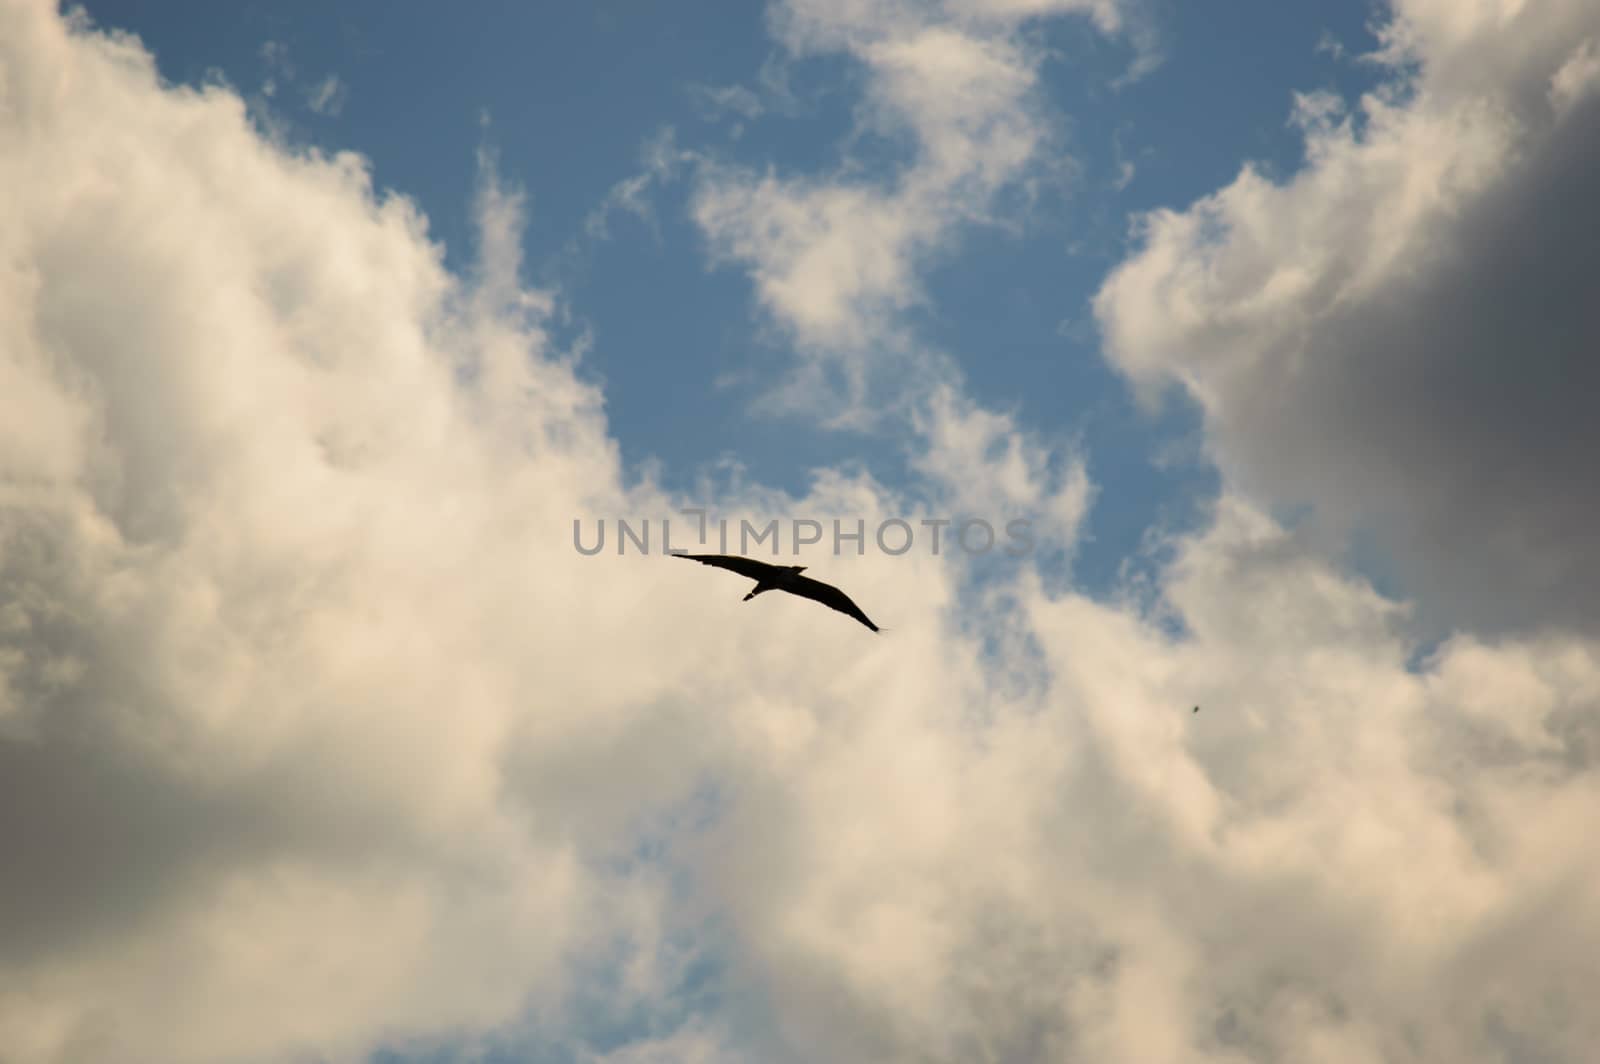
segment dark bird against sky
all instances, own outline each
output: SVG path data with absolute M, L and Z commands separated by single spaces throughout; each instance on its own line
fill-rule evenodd
M 757 585 L 744 597 L 745 601 L 769 590 L 780 590 L 816 601 L 837 611 L 847 614 L 875 632 L 880 630 L 851 599 L 838 588 L 801 575 L 806 566 L 779 566 L 740 556 L 712 554 L 681 554 L 676 556 L 732 571 L 757 581 Z

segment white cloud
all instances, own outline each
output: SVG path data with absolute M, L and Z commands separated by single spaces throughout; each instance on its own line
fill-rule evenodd
M 1052 461 L 1053 453 L 1019 426 L 1013 417 L 988 411 L 947 386 L 934 390 L 912 418 L 920 443 L 910 460 L 911 468 L 936 492 L 940 508 L 947 512 L 979 516 L 1001 529 L 1008 520 L 1029 519 L 1037 548 L 1053 546 L 1069 549 L 1075 543 L 1092 494 L 1085 462 L 1080 455 L 1068 454 Z
M 1112 159 L 1117 173 L 1110 184 L 1114 191 L 1121 192 L 1131 184 L 1137 173 L 1137 163 L 1129 154 L 1123 142 L 1124 127 L 1114 131 L 1112 141 Z M 1147 147 L 1135 154 L 1142 156 L 1153 155 L 1153 150 Z
M 232 93 L 163 88 L 133 42 L 65 29 L 47 6 L 0 6 L 0 184 L 0 491 L 0 1057 L 41 1062 L 358 1060 L 384 1041 L 522 1031 L 587 1060 L 1244 1060 L 1583 1061 L 1600 1036 L 1584 995 L 1600 973 L 1600 897 L 1590 848 L 1600 656 L 1580 635 L 1447 642 L 1421 672 L 1407 671 L 1401 611 L 1246 504 L 1225 499 L 1210 529 L 1181 543 L 1160 587 L 1187 635 L 1120 607 L 1044 590 L 1027 567 L 994 598 L 955 604 L 960 567 L 921 554 L 820 563 L 894 634 L 876 638 L 799 600 L 739 602 L 740 582 L 667 559 L 579 558 L 569 544 L 572 517 L 675 510 L 649 482 L 625 491 L 600 402 L 541 331 L 557 297 L 519 284 L 521 197 L 487 172 L 479 197 L 480 264 L 470 281 L 450 276 L 409 202 L 376 194 L 359 159 L 291 154 L 259 137 Z M 1006 420 L 945 392 L 927 478 L 1011 506 L 1081 496 Z M 904 514 L 914 505 L 865 477 L 831 471 L 799 499 L 739 484 L 708 499 L 733 516 Z M 586 1045 L 579 1001 L 649 1028 L 629 1045 Z M 726 967 L 725 1016 L 684 982 L 704 959 Z
M 257 50 L 265 73 L 260 92 L 261 99 L 253 102 L 260 120 L 267 125 L 281 125 L 285 119 L 266 110 L 266 101 L 276 99 L 280 88 L 287 85 L 296 89 L 312 113 L 329 117 L 338 117 L 348 99 L 350 89 L 336 75 L 330 74 L 320 80 L 302 79 L 286 44 L 280 41 L 268 39 Z
M 1600 86 L 1600 46 L 1593 37 L 1576 47 L 1551 78 L 1549 94 L 1552 106 L 1562 116 Z
M 276 97 L 279 86 L 279 79 L 282 78 L 292 82 L 295 77 L 295 69 L 289 57 L 287 46 L 282 42 L 269 39 L 257 50 L 266 74 L 261 85 L 261 95 L 268 98 Z
M 669 126 L 659 130 L 645 142 L 640 153 L 642 170 L 616 183 L 601 203 L 585 218 L 585 232 L 592 241 L 609 239 L 611 217 L 619 212 L 631 215 L 648 226 L 659 242 L 659 226 L 651 196 L 657 187 L 676 179 L 685 166 L 696 161 L 698 156 L 677 147 L 675 130 Z
M 765 113 L 766 106 L 756 92 L 742 85 L 715 86 L 698 84 L 690 87 L 691 94 L 700 107 L 703 117 L 709 120 L 715 120 L 730 114 L 748 121 L 757 119 Z
M 1143 221 L 1143 247 L 1110 277 L 1096 300 L 1110 358 L 1148 395 L 1176 381 L 1204 408 L 1213 452 L 1237 485 L 1274 501 L 1316 503 L 1325 522 L 1378 529 L 1435 624 L 1468 623 L 1496 630 L 1597 619 L 1591 530 L 1598 518 L 1587 455 L 1600 448 L 1589 398 L 1599 386 L 1590 355 L 1600 331 L 1586 288 L 1600 268 L 1592 239 L 1600 107 L 1578 91 L 1600 10 L 1580 0 L 1534 4 L 1469 4 L 1402 2 L 1382 31 L 1384 61 L 1403 65 L 1353 113 L 1325 92 L 1298 98 L 1294 116 L 1305 132 L 1308 165 L 1281 184 L 1247 166 L 1233 183 L 1181 211 L 1155 211 Z
M 1036 83 L 1044 55 L 1019 32 L 1028 19 L 1071 12 L 1089 16 L 1107 33 L 1120 30 L 1119 6 L 1108 2 L 900 4 L 796 0 L 771 7 L 768 20 L 791 54 L 844 53 L 867 72 L 859 135 L 908 141 L 910 157 L 887 181 L 864 176 L 847 161 L 837 172 L 819 177 L 794 177 L 724 165 L 702 169 L 693 210 L 717 257 L 749 267 L 761 304 L 807 358 L 845 374 L 845 401 L 867 410 L 881 400 L 872 378 L 880 374 L 896 392 L 906 379 L 907 338 L 900 315 L 923 299 L 917 274 L 926 264 L 955 244 L 965 226 L 997 222 L 996 197 L 1065 166 Z M 800 391 L 822 371 L 813 365 L 802 370 Z M 936 366 L 920 370 L 941 382 L 943 371 Z
M 7 610 L 3 720 L 6 802 L 0 1055 L 17 1059 L 235 1059 L 311 1045 L 351 1053 L 386 1030 L 495 1022 L 547 979 L 610 893 L 566 840 L 522 823 L 500 804 L 496 752 L 529 707 L 568 699 L 512 631 L 530 632 L 529 530 L 555 530 L 577 504 L 616 491 L 615 459 L 594 395 L 544 351 L 539 306 L 515 292 L 515 206 L 489 188 L 483 201 L 486 277 L 470 290 L 448 277 L 407 201 L 377 198 L 358 159 L 289 156 L 259 138 L 232 93 L 159 89 L 150 60 L 129 40 L 69 33 L 44 5 L 8 6 L 1 15 L 7 110 L 0 127 L 6 186 L 4 311 L 4 510 L 0 512 L 0 574 Z M 539 594 L 577 596 L 577 585 L 544 573 Z
M 1319 34 L 1314 50 L 1317 54 L 1326 54 L 1333 60 L 1337 62 L 1346 58 L 1348 51 L 1343 43 L 1329 30 L 1323 29 Z
M 335 75 L 330 74 L 321 81 L 306 90 L 307 104 L 313 112 L 335 118 L 341 113 L 348 96 L 348 87 Z

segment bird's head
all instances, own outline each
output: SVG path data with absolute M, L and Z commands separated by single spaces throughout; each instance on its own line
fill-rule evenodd
M 787 566 L 788 570 L 793 573 L 799 573 L 805 571 L 806 566 Z

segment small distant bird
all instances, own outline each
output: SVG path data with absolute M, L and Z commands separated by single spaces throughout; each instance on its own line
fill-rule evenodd
M 799 575 L 808 567 L 802 566 L 779 566 L 740 556 L 709 554 L 680 554 L 675 556 L 732 571 L 757 581 L 756 585 L 744 598 L 744 602 L 770 590 L 780 590 L 813 600 L 852 617 L 874 632 L 880 630 L 849 597 L 836 587 Z
M 1200 708 L 1197 704 L 1195 707 L 1194 705 L 1192 712 L 1194 713 L 1198 713 Z

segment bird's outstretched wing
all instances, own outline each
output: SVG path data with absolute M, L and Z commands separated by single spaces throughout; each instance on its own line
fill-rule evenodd
M 811 599 L 854 618 L 874 632 L 880 630 L 845 593 L 833 586 L 810 578 L 801 576 L 793 579 L 783 588 L 794 594 Z
M 758 581 L 774 573 L 787 571 L 782 567 L 773 565 L 754 559 L 739 556 L 715 554 L 679 554 L 674 556 L 729 570 Z

